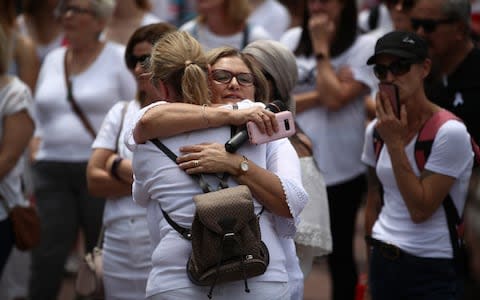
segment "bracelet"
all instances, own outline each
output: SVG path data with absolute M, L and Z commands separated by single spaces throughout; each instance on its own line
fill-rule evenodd
M 118 172 L 119 167 L 121 162 L 122 162 L 123 158 L 119 156 L 117 156 L 114 160 L 111 167 L 110 172 L 111 175 L 118 180 L 122 180 L 119 175 Z
M 207 116 L 206 110 L 207 104 L 203 104 L 202 107 L 202 115 L 204 120 L 205 120 L 207 127 L 208 128 L 210 124 L 209 120 Z

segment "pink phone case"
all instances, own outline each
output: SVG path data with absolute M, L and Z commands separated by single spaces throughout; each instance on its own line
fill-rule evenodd
M 400 104 L 398 98 L 398 89 L 396 85 L 389 83 L 380 83 L 379 86 L 379 90 L 383 92 L 388 95 L 389 100 L 394 113 L 397 118 L 399 118 L 400 112 Z
M 295 125 L 291 111 L 284 111 L 275 114 L 279 126 L 279 130 L 270 136 L 266 133 L 261 133 L 256 124 L 251 121 L 247 123 L 247 127 L 249 138 L 250 143 L 256 145 L 264 143 L 293 135 L 295 132 Z

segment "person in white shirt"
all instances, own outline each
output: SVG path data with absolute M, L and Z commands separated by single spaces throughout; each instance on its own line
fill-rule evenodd
M 274 40 L 279 40 L 283 34 L 290 26 L 291 19 L 290 14 L 287 8 L 276 0 L 249 0 L 250 4 L 252 8 L 252 11 L 248 19 L 249 23 L 261 26 L 267 31 Z
M 180 29 L 189 32 L 192 36 L 198 40 L 205 50 L 209 50 L 223 46 L 230 46 L 238 49 L 242 49 L 250 42 L 261 39 L 271 39 L 270 35 L 263 27 L 249 23 L 248 19 L 250 12 L 250 8 L 248 0 L 223 0 L 219 1 L 198 1 L 197 6 L 198 16 L 194 19 L 181 26 Z
M 14 235 L 12 222 L 8 215 L 8 210 L 18 205 L 29 205 L 23 194 L 21 186 L 21 177 L 23 170 L 24 158 L 24 153 L 28 146 L 29 141 L 32 136 L 35 127 L 32 116 L 33 102 L 30 90 L 27 85 L 14 76 L 7 75 L 8 66 L 10 55 L 8 45 L 8 38 L 2 26 L 0 26 L 0 130 L 0 143 L 2 146 L 0 150 L 0 277 L 1 277 L 5 264 L 14 245 Z
M 336 300 L 353 299 L 358 278 L 357 269 L 353 251 L 353 240 L 356 217 L 366 188 L 365 167 L 360 158 L 362 149 L 366 116 L 364 100 L 376 80 L 370 67 L 365 65 L 367 58 L 371 55 L 376 39 L 366 36 L 358 36 L 356 19 L 357 13 L 355 0 L 331 0 L 327 1 L 305 0 L 306 10 L 303 26 L 289 29 L 281 39 L 282 43 L 294 52 L 297 58 L 299 77 L 297 85 L 293 91 L 297 109 L 296 121 L 305 134 L 312 140 L 314 157 L 319 169 L 324 176 L 328 199 L 333 251 L 328 257 L 329 270 L 332 280 L 332 299 Z
M 61 19 L 65 35 L 69 42 L 67 47 L 57 48 L 47 55 L 40 71 L 35 97 L 35 120 L 38 126 L 35 135 L 38 148 L 32 152 L 34 158 L 33 173 L 34 190 L 42 224 L 41 243 L 32 253 L 32 275 L 30 280 L 29 299 L 54 299 L 59 291 L 63 276 L 65 260 L 75 242 L 79 228 L 83 229 L 86 250 L 91 252 L 97 241 L 101 225 L 104 203 L 104 199 L 90 196 L 87 189 L 86 176 L 86 165 L 91 153 L 91 144 L 106 114 L 113 104 L 122 99 L 133 99 L 135 92 L 135 80 L 123 63 L 124 47 L 116 43 L 99 41 L 99 37 L 114 9 L 113 0 L 68 0 L 61 7 Z M 67 86 L 71 86 L 71 94 L 87 121 L 82 121 L 69 102 Z
M 148 58 L 155 42 L 167 32 L 175 30 L 174 26 L 167 23 L 158 23 L 140 27 L 134 32 L 127 44 L 125 54 L 125 62 L 137 81 L 137 98 L 128 102 L 123 101 L 114 105 L 107 114 L 99 132 L 92 146 L 93 151 L 87 166 L 87 179 L 89 191 L 93 196 L 106 197 L 106 203 L 103 216 L 104 235 L 103 246 L 103 276 L 106 299 L 143 299 L 145 295 L 146 282 L 151 266 L 150 260 L 152 249 L 146 221 L 146 210 L 134 203 L 131 194 L 131 187 L 133 180 L 131 164 L 132 153 L 126 148 L 123 137 L 130 119 L 143 107 L 149 104 L 156 99 L 156 95 L 151 95 L 150 82 L 145 69 L 144 63 Z
M 188 278 L 184 268 L 191 250 L 191 243 L 183 239 L 161 216 L 159 205 L 181 226 L 189 227 L 192 221 L 194 208 L 191 196 L 201 192 L 200 186 L 185 173 L 211 172 L 230 172 L 229 186 L 244 184 L 249 186 L 255 198 L 255 212 L 259 211 L 263 204 L 267 210 L 260 217 L 262 237 L 270 252 L 270 263 L 264 275 L 247 279 L 251 293 L 243 293 L 243 282 L 234 282 L 217 285 L 213 297 L 224 300 L 235 294 L 236 299 L 290 299 L 286 269 L 286 256 L 280 240 L 282 236 L 290 237 L 294 234 L 296 219 L 306 200 L 306 194 L 301 186 L 298 159 L 288 140 L 280 140 L 266 145 L 254 146 L 245 145 L 238 150 L 239 154 L 227 153 L 223 145 L 230 137 L 231 127 L 220 127 L 186 133 L 180 133 L 200 128 L 204 128 L 234 123 L 240 125 L 251 119 L 261 123 L 268 123 L 271 131 L 274 114 L 248 101 L 238 103 L 239 110 L 234 111 L 230 109 L 175 103 L 158 103 L 141 111 L 135 132 L 137 144 L 131 143 L 134 150 L 133 164 L 135 177 L 133 189 L 135 200 L 147 207 L 152 238 L 158 245 L 152 257 L 153 267 L 147 286 L 147 295 L 152 299 L 171 299 L 171 297 L 196 298 L 206 296 L 209 287 L 194 286 Z M 246 66 L 236 65 L 232 61 L 215 67 L 236 66 L 228 71 L 235 75 L 226 81 L 223 75 L 215 85 L 224 86 L 233 85 L 231 93 L 223 93 L 223 88 L 212 94 L 225 96 L 226 101 L 233 101 L 244 92 L 249 91 L 250 97 L 254 97 L 253 80 L 248 80 L 246 74 L 237 79 L 240 73 L 251 74 Z M 162 142 L 179 156 L 180 168 L 151 143 L 139 144 L 145 137 L 142 132 L 155 127 L 156 136 L 163 136 Z M 186 75 L 192 66 L 207 70 L 206 60 L 179 55 L 178 68 L 183 69 L 187 64 Z M 190 97 L 171 93 L 175 88 L 158 81 L 159 88 L 176 97 L 168 101 L 183 99 L 185 102 L 198 103 Z M 173 55 L 159 41 L 151 65 L 155 67 L 155 60 Z M 241 171 L 239 165 L 246 160 L 242 155 L 248 158 L 248 170 Z M 158 121 L 165 124 L 177 124 L 177 126 L 157 128 Z M 161 113 L 162 118 L 154 118 L 152 124 L 145 119 Z M 157 63 L 158 70 L 165 71 L 165 64 Z M 195 42 L 188 34 L 182 37 L 190 41 L 188 45 Z M 162 79 L 156 75 L 154 67 L 152 78 Z M 200 82 L 200 76 L 196 76 L 196 82 Z M 201 145 L 205 140 L 212 143 Z M 290 201 L 296 201 L 290 207 Z M 169 249 L 175 249 L 175 254 Z M 206 81 L 206 74 L 202 77 Z
M 428 157 L 422 171 L 416 161 L 417 138 L 421 129 L 437 114 L 443 110 L 427 98 L 423 84 L 431 69 L 432 62 L 428 57 L 428 46 L 426 41 L 414 33 L 394 30 L 380 38 L 368 63 L 374 65 L 375 74 L 382 83 L 389 83 L 397 86 L 401 113 L 395 114 L 387 93 L 377 93 L 376 104 L 377 118 L 370 123 L 365 132 L 365 143 L 361 160 L 369 166 L 369 180 L 365 219 L 366 240 L 370 247 L 369 272 L 369 286 L 372 299 L 414 299 L 420 297 L 424 299 L 461 299 L 463 288 L 462 275 L 454 253 L 447 217 L 448 213 L 443 204 L 449 196 L 453 209 L 462 217 L 473 164 L 473 154 L 470 136 L 464 124 L 458 120 L 448 120 L 440 126 L 434 137 Z M 374 148 L 374 129 L 376 134 L 375 140 L 383 142 Z

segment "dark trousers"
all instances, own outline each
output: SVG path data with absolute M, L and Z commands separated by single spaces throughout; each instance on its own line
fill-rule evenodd
M 394 300 L 401 300 L 405 299 L 414 300 L 452 300 L 461 299 L 463 292 L 461 277 L 457 276 L 454 264 L 452 259 L 432 258 L 423 258 L 404 253 L 397 256 L 386 250 L 378 246 L 373 246 L 370 257 L 369 282 L 372 300 L 381 300 L 385 299 Z
M 354 257 L 353 242 L 357 214 L 366 190 L 366 179 L 363 174 L 351 180 L 341 184 L 327 187 L 328 200 L 329 204 L 330 220 L 332 239 L 332 252 L 328 257 L 328 264 L 332 282 L 332 299 L 337 300 L 353 300 L 355 296 L 355 289 L 358 278 L 358 274 L 356 264 Z
M 0 278 L 6 263 L 14 244 L 14 239 L 12 223 L 8 217 L 7 219 L 0 221 Z
M 65 262 L 77 239 L 78 230 L 81 228 L 85 236 L 86 250 L 90 251 L 95 246 L 101 227 L 105 200 L 89 196 L 86 183 L 86 162 L 78 163 L 50 162 L 40 161 L 33 165 L 34 190 L 41 221 L 41 244 L 32 251 L 32 272 L 29 286 L 30 300 L 52 300 L 56 299 L 63 277 Z

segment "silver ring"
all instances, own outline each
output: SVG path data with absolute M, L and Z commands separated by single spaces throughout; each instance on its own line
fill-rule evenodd
M 199 160 L 195 160 L 193 161 L 194 167 L 198 167 L 199 165 Z

